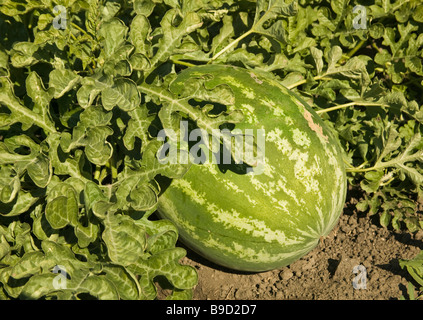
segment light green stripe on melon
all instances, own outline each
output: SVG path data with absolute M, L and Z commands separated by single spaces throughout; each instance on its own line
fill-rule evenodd
M 202 172 L 211 174 L 213 179 L 215 180 L 217 185 L 218 184 L 224 186 L 227 190 L 231 192 L 235 192 L 236 194 L 240 194 L 253 206 L 257 205 L 257 201 L 251 198 L 252 197 L 241 188 L 232 181 L 231 180 L 223 179 L 219 176 L 218 170 L 216 165 L 209 161 L 207 161 L 207 162 L 203 164 L 201 168 Z
M 245 90 L 246 88 L 246 86 L 245 86 L 233 77 L 230 75 L 220 77 L 225 81 L 225 83 L 229 85 L 234 86 L 242 90 Z
M 177 227 L 182 237 L 183 237 L 187 234 L 192 233 L 190 234 L 195 234 L 199 227 L 192 224 L 181 215 L 180 215 L 179 211 L 176 207 L 175 203 L 170 199 L 166 197 L 161 197 L 160 202 L 160 213 L 166 212 L 166 218 L 170 219 Z
M 266 242 L 276 242 L 283 246 L 301 243 L 303 239 L 297 240 L 287 238 L 284 232 L 280 230 L 273 230 L 267 226 L 263 221 L 252 218 L 242 217 L 241 214 L 234 209 L 228 210 L 219 207 L 214 203 L 209 203 L 206 208 L 211 215 L 214 222 L 222 225 L 227 228 L 245 232 L 255 238 L 259 241 L 261 239 Z
M 298 145 L 301 146 L 309 147 L 311 142 L 306 132 L 303 131 L 297 128 L 293 128 L 295 129 L 291 130 L 293 137 L 294 142 Z
M 286 115 L 282 108 L 277 105 L 276 102 L 273 101 L 266 97 L 262 99 L 261 98 L 260 102 L 272 110 L 274 116 L 283 118 L 286 124 L 290 126 L 294 125 L 294 122 L 292 118 Z
M 190 199 L 197 203 L 201 205 L 205 205 L 207 202 L 205 193 L 199 193 L 191 187 L 191 182 L 181 179 L 177 179 L 172 182 L 173 186 L 182 190 L 186 195 L 190 197 Z
M 307 165 L 309 158 L 309 153 L 305 152 L 293 147 L 287 138 L 283 137 L 283 130 L 276 128 L 267 134 L 267 141 L 272 142 L 276 145 L 277 149 L 291 161 L 294 163 L 294 168 L 295 177 L 300 181 L 301 181 L 305 188 L 305 192 L 317 192 L 319 195 L 319 199 L 321 196 L 319 189 L 319 183 L 314 177 L 314 176 L 322 173 L 317 160 L 311 164 Z M 293 135 L 293 141 L 302 139 L 296 143 L 300 145 L 306 144 L 310 145 L 310 141 L 305 134 L 301 134 L 301 131 L 297 129 L 297 136 Z
M 253 106 L 249 104 L 245 103 L 243 103 L 240 109 L 244 112 L 245 120 L 249 123 L 253 124 L 258 123 L 258 121 L 257 117 L 254 113 L 255 110 Z

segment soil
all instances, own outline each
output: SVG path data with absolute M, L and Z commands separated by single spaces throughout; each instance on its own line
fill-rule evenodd
M 207 261 L 195 253 L 186 248 L 188 252 L 182 263 L 193 266 L 197 269 L 199 277 L 199 283 L 194 289 L 193 300 L 297 300 L 381 300 L 398 299 L 402 296 L 408 299 L 407 286 L 409 281 L 415 284 L 410 275 L 400 267 L 399 260 L 412 258 L 423 249 L 423 231 L 412 233 L 405 231 L 398 232 L 380 226 L 377 215 L 371 216 L 356 211 L 355 205 L 360 196 L 359 192 L 350 189 L 344 211 L 338 224 L 326 238 L 322 239 L 318 246 L 302 258 L 288 266 L 277 270 L 259 273 L 244 273 L 223 268 Z

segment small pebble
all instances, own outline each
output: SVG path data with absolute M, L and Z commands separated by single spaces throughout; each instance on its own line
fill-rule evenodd
M 293 277 L 293 272 L 291 270 L 287 269 L 280 273 L 282 274 L 280 275 L 282 280 L 285 281 L 286 281 Z

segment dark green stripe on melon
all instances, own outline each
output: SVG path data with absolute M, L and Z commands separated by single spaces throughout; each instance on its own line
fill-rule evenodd
M 180 239 L 188 246 L 212 262 L 234 269 L 246 271 L 263 271 L 285 266 L 303 256 L 316 246 L 320 237 L 328 234 L 336 224 L 342 211 L 346 195 L 346 178 L 342 155 L 338 142 L 319 116 L 300 98 L 275 81 L 261 74 L 245 69 L 219 65 L 209 65 L 185 69 L 170 86 L 174 93 L 181 92 L 190 78 L 205 78 L 208 89 L 225 83 L 232 89 L 236 102 L 228 109 L 241 109 L 245 116 L 243 121 L 234 127 L 241 129 L 264 129 L 266 134 L 264 173 L 254 175 L 238 174 L 230 170 L 222 172 L 216 164 L 194 164 L 182 179 L 173 180 L 170 186 L 160 197 L 158 210 L 161 216 L 174 222 L 180 233 Z

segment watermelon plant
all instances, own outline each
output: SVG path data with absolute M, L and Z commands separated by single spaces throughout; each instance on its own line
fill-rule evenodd
M 273 268 L 288 263 L 306 252 L 335 224 L 345 198 L 344 169 L 349 185 L 365 191 L 356 208 L 380 217 L 381 226 L 413 232 L 423 228 L 421 213 L 423 175 L 422 102 L 423 6 L 418 0 L 376 0 L 369 5 L 358 1 L 284 0 L 1 0 L 0 5 L 0 299 L 157 299 L 157 286 L 169 288 L 167 299 L 189 299 L 198 279 L 194 268 L 180 264 L 187 251 L 176 245 L 180 235 L 190 242 L 199 237 L 196 249 L 230 267 L 253 270 Z M 158 156 L 168 143 L 180 154 L 189 151 L 186 145 L 170 139 L 161 139 L 160 132 L 180 132 L 180 120 L 187 121 L 189 129 L 201 129 L 211 137 L 219 130 L 263 129 L 271 143 L 264 146 L 264 167 L 247 158 L 244 164 L 199 165 L 183 162 L 162 161 Z M 298 217 L 270 220 L 264 214 L 287 211 Z M 200 227 L 194 213 L 218 212 Z M 225 135 L 218 135 L 212 150 L 225 147 Z M 224 240 L 225 232 L 236 233 L 241 242 Z M 270 241 L 266 249 L 253 240 L 265 237 Z M 208 248 L 214 238 L 222 250 Z M 173 220 L 158 218 L 156 209 Z M 250 174 L 262 167 L 262 174 Z M 261 150 L 253 144 L 256 154 Z

